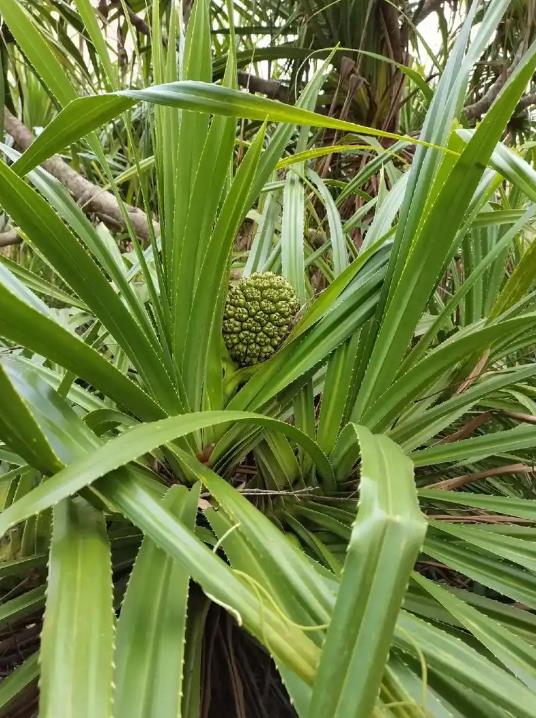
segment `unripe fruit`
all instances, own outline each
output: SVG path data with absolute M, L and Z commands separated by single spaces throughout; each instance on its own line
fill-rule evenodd
M 233 360 L 241 366 L 252 365 L 266 360 L 277 350 L 289 333 L 295 316 L 300 306 L 295 293 L 289 282 L 282 277 L 271 272 L 251 274 L 229 290 L 224 313 L 223 332 L 225 343 Z

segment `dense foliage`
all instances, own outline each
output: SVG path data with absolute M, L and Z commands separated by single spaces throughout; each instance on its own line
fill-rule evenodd
M 0 0 L 5 138 L 0 169 L 5 251 L 0 256 L 0 589 L 0 714 L 8 716 L 154 718 L 225 716 L 532 718 L 536 701 L 536 500 L 533 483 L 536 430 L 536 243 L 536 180 L 529 108 L 536 63 L 534 28 L 517 4 L 494 0 L 453 11 L 446 5 L 337 2 L 168 2 L 63 0 Z M 431 12 L 438 13 L 443 49 L 427 55 L 418 24 Z

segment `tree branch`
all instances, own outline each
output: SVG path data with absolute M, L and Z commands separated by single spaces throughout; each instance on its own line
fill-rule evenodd
M 474 103 L 465 107 L 464 112 L 469 119 L 477 119 L 483 115 L 489 108 L 499 93 L 506 81 L 506 78 L 500 77 L 498 81 L 491 86 L 486 94 L 481 99 Z M 516 113 L 521 111 L 532 105 L 536 105 L 536 93 L 528 93 L 520 98 L 514 112 Z
M 428 15 L 437 10 L 442 6 L 443 0 L 424 0 L 417 9 L 412 19 L 413 25 L 422 22 Z
M 476 102 L 464 107 L 464 113 L 468 119 L 476 119 L 482 116 L 490 107 L 500 92 L 513 68 L 509 68 L 507 72 L 502 73 L 489 88 L 487 92 Z
M 522 96 L 516 107 L 516 111 L 524 110 L 528 107 L 536 104 L 536 92 L 530 93 Z
M 150 29 L 146 22 L 139 16 L 127 5 L 126 6 L 130 22 L 135 29 L 142 34 L 150 38 Z M 98 10 L 105 19 L 108 17 L 109 8 L 114 7 L 118 8 L 118 13 L 123 13 L 125 8 L 120 0 L 110 0 L 110 4 L 107 5 L 106 0 L 100 0 Z
M 523 53 L 524 48 L 524 44 L 521 44 L 518 49 L 512 62 L 509 67 L 503 69 L 500 73 L 497 78 L 484 95 L 476 102 L 464 107 L 464 113 L 468 119 L 476 119 L 482 116 L 491 106 L 517 65 Z
M 238 71 L 238 84 L 243 87 L 253 92 L 258 92 L 267 96 L 273 99 L 281 99 L 285 97 L 286 93 L 286 89 L 282 83 L 277 80 L 271 79 L 265 79 L 251 74 L 244 71 Z
M 11 229 L 4 232 L 0 233 L 0 248 L 3 248 L 21 243 L 22 239 L 21 238 L 16 230 Z
M 126 223 L 116 197 L 111 193 L 102 189 L 88 180 L 77 172 L 57 155 L 43 163 L 43 168 L 56 178 L 66 187 L 85 213 L 95 215 L 108 226 L 113 229 L 126 230 Z M 5 107 L 4 114 L 4 127 L 6 132 L 11 135 L 17 147 L 23 151 L 29 147 L 35 139 L 31 131 Z M 147 215 L 140 209 L 124 204 L 130 222 L 135 233 L 144 242 L 149 240 Z M 158 223 L 154 223 L 155 233 L 159 231 Z

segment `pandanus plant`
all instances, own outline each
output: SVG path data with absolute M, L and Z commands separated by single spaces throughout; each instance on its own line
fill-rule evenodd
M 36 648 L 0 685 L 0 708 L 6 713 L 37 678 L 40 717 L 195 718 L 202 715 L 204 626 L 209 602 L 223 608 L 272 657 L 296 713 L 305 718 L 388 716 L 533 716 L 536 695 L 534 504 L 529 483 L 492 477 L 529 474 L 536 429 L 531 421 L 536 365 L 529 358 L 536 341 L 533 284 L 535 258 L 531 229 L 536 209 L 536 174 L 523 158 L 500 143 L 505 126 L 536 67 L 536 46 L 530 47 L 477 129 L 470 133 L 457 126 L 471 70 L 493 35 L 508 2 L 493 0 L 473 30 L 474 2 L 435 91 L 419 140 L 380 132 L 311 112 L 323 80 L 321 68 L 294 107 L 237 91 L 232 32 L 224 80 L 212 85 L 209 2 L 196 0 L 184 39 L 180 20 L 171 12 L 164 43 L 158 0 L 151 5 L 154 86 L 121 90 L 89 2 L 76 0 L 78 12 L 110 91 L 80 98 L 47 39 L 20 2 L 0 0 L 0 11 L 20 47 L 61 110 L 22 156 L 6 145 L 0 167 L 0 205 L 55 282 L 3 258 L 0 268 L 0 413 L 3 559 L 0 574 L 11 591 L 0 609 L 0 621 L 9 627 L 42 626 Z M 146 206 L 150 186 L 136 149 L 132 112 L 152 130 L 158 218 L 143 245 L 124 214 L 132 251 L 122 256 L 108 232 L 90 222 L 63 187 L 39 165 L 72 143 L 92 151 L 120 204 L 121 196 L 97 130 L 124 122 Z M 229 307 L 237 304 L 237 274 L 250 283 L 269 271 L 296 305 L 282 317 L 290 331 L 270 354 L 228 352 Z M 332 127 L 363 143 L 370 160 L 348 184 L 331 186 L 312 169 L 314 127 Z M 360 217 L 342 223 L 337 206 L 385 167 L 393 186 L 369 206 L 375 210 L 358 250 L 348 238 Z M 256 135 L 234 162 L 237 118 L 255 122 Z M 316 249 L 309 240 L 311 216 L 326 224 L 325 241 Z M 398 150 L 415 145 L 411 166 L 400 165 Z M 243 226 L 253 218 L 257 230 L 244 251 Z M 374 136 L 397 143 L 383 148 Z

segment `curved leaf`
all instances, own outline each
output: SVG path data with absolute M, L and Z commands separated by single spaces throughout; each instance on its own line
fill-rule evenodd
M 264 121 L 269 121 L 335 129 L 347 132 L 402 140 L 411 144 L 431 145 L 423 141 L 326 116 L 298 107 L 210 83 L 191 81 L 183 81 L 158 85 L 141 90 L 125 90 L 97 96 L 82 97 L 74 100 L 53 120 L 15 164 L 16 173 L 23 175 L 66 146 L 79 139 L 141 101 L 198 112 Z
M 9 527 L 30 516 L 41 511 L 74 494 L 97 479 L 133 460 L 167 443 L 205 427 L 228 423 L 252 423 L 273 431 L 278 431 L 292 438 L 309 453 L 329 481 L 332 476 L 331 466 L 327 458 L 314 441 L 301 431 L 283 422 L 253 413 L 228 411 L 216 411 L 188 414 L 170 418 L 132 428 L 66 467 L 27 494 L 14 504 L 0 514 L 0 535 L 6 532 Z

